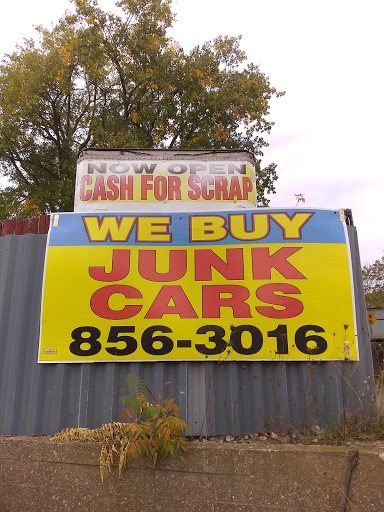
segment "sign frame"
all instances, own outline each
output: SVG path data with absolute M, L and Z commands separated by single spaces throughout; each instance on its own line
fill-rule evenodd
M 196 212 L 170 214 L 168 223 L 162 214 L 138 213 L 134 216 L 128 213 L 52 214 L 47 246 L 42 297 L 39 363 L 76 362 L 181 361 L 314 361 L 359 359 L 350 252 L 346 225 L 338 210 L 284 209 L 260 208 L 254 211 Z M 71 329 L 65 335 L 67 345 L 79 343 L 79 355 L 70 360 L 57 341 L 66 325 L 72 322 Z M 101 348 L 96 354 L 86 355 L 88 347 L 83 326 L 95 328 L 88 335 L 97 337 L 94 346 Z M 333 339 L 328 327 L 322 332 L 325 320 L 317 321 L 315 315 L 328 314 L 338 326 Z M 319 357 L 315 350 L 322 342 L 323 332 L 328 346 L 335 342 L 335 347 L 329 357 Z M 275 343 L 276 350 L 258 357 L 251 357 L 261 340 L 262 346 L 253 356 L 262 350 L 266 341 Z M 138 271 L 124 275 L 123 262 L 128 250 L 131 263 L 136 261 Z M 314 352 L 298 352 L 297 347 L 309 337 L 314 341 Z M 138 346 L 124 358 L 125 342 Z M 165 355 L 161 353 L 161 343 L 170 345 L 169 338 L 173 349 Z M 185 268 L 170 277 L 171 268 L 175 273 L 177 257 Z M 223 346 L 224 340 L 227 346 L 218 354 L 214 352 L 217 345 Z M 114 262 L 123 274 L 113 276 Z M 291 319 L 306 314 L 300 325 Z M 125 307 L 128 318 L 116 318 Z M 95 357 L 108 347 L 108 357 Z M 180 356 L 166 357 L 178 348 Z M 330 306 L 323 307 L 321 303 L 325 296 Z M 333 284 L 342 275 L 342 286 Z M 331 287 L 325 295 L 320 291 L 327 286 Z M 81 308 L 92 308 L 84 316 Z M 141 354 L 137 357 L 129 357 L 136 351 Z M 77 327 L 72 323 L 84 319 Z M 333 311 L 339 302 L 339 313 Z M 295 350 L 289 348 L 294 339 Z M 150 330 L 153 324 L 161 329 Z M 254 321 L 256 309 L 259 322 Z M 197 345 L 200 352 L 192 354 Z M 111 225 L 103 225 L 106 218 Z M 195 333 L 186 337 L 184 332 Z

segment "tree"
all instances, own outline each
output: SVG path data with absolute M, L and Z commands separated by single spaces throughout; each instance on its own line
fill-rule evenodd
M 363 280 L 366 302 L 366 307 L 379 308 L 384 308 L 384 255 L 379 259 L 374 262 L 375 263 L 365 265 L 362 269 Z
M 33 197 L 22 198 L 18 196 L 16 188 L 8 187 L 1 191 L 0 198 L 0 227 L 1 225 L 1 221 L 8 219 L 19 218 L 26 218 L 37 217 L 43 213 L 36 202 Z
M 267 120 L 270 98 L 283 95 L 271 86 L 268 78 L 253 64 L 245 64 L 246 56 L 240 48 L 240 37 L 218 37 L 213 41 L 196 47 L 188 54 L 174 41 L 167 36 L 167 30 L 172 24 L 171 0 L 119 0 L 122 15 L 107 13 L 99 8 L 96 0 L 71 0 L 75 8 L 74 13 L 67 12 L 52 30 L 38 27 L 39 43 L 28 39 L 12 53 L 4 58 L 0 70 L 0 170 L 13 184 L 13 195 L 20 201 L 30 199 L 43 211 L 72 210 L 77 153 L 86 147 L 150 147 L 223 149 L 244 148 L 253 152 L 257 159 L 257 187 L 259 204 L 267 204 L 266 193 L 273 192 L 276 178 L 275 164 L 261 168 L 262 149 L 268 145 L 262 136 L 270 131 L 273 123 Z

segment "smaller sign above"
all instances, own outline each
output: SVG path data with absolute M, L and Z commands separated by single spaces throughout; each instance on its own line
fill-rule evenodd
M 109 151 L 87 150 L 82 153 L 78 160 L 74 212 L 109 211 L 150 211 L 155 205 L 158 212 L 162 207 L 165 211 L 208 209 L 222 210 L 237 204 L 244 208 L 254 208 L 256 200 L 255 183 L 255 162 L 252 154 L 246 151 L 186 151 L 146 150 L 142 156 L 133 150 Z

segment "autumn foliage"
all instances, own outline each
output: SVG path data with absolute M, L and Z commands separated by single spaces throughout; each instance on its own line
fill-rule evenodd
M 4 58 L 0 67 L 0 174 L 7 176 L 14 194 L 21 198 L 32 197 L 42 212 L 72 210 L 77 154 L 87 146 L 108 148 L 125 147 L 159 148 L 248 149 L 256 155 L 258 203 L 267 203 L 266 194 L 274 191 L 275 163 L 262 168 L 261 160 L 266 142 L 263 135 L 269 132 L 273 124 L 268 118 L 270 99 L 282 94 L 270 85 L 269 79 L 253 63 L 247 63 L 246 54 L 240 49 L 240 37 L 220 36 L 187 52 L 166 34 L 174 20 L 170 0 L 119 0 L 120 15 L 103 11 L 94 0 L 72 0 L 74 11 L 66 13 L 51 30 L 38 26 L 39 41 L 27 40 Z
M 186 422 L 179 418 L 180 410 L 172 398 L 163 399 L 161 390 L 156 397 L 149 388 L 136 375 L 127 375 L 128 396 L 122 399 L 124 406 L 122 421 L 103 425 L 97 429 L 76 428 L 72 429 L 66 429 L 53 436 L 51 440 L 66 441 L 82 440 L 87 441 L 98 441 L 103 443 L 100 456 L 100 474 L 102 482 L 111 471 L 115 458 L 118 458 L 119 473 L 120 477 L 130 458 L 141 459 L 148 458 L 155 466 L 160 456 L 174 456 L 181 449 L 186 452 L 187 441 L 182 433 L 189 433 L 189 428 Z M 166 382 L 164 386 L 172 383 Z

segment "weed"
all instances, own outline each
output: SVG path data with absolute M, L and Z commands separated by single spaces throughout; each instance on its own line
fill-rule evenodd
M 361 412 L 351 413 L 343 413 L 342 418 L 338 420 L 334 417 L 332 417 L 327 427 L 322 429 L 317 436 L 318 441 L 325 444 L 343 444 L 351 440 L 370 441 L 380 440 L 384 438 L 384 411 L 383 407 L 384 385 L 384 372 L 382 371 L 378 376 L 376 380 L 376 397 L 374 397 L 371 407 L 371 414 L 367 419 L 367 416 Z M 369 382 L 367 378 L 364 382 L 367 389 L 369 389 Z
M 51 440 L 66 441 L 78 440 L 89 441 L 98 441 L 103 442 L 100 457 L 100 474 L 102 482 L 111 471 L 115 455 L 119 460 L 119 478 L 131 458 L 140 459 L 149 458 L 155 466 L 159 456 L 173 456 L 181 449 L 186 451 L 187 442 L 182 432 L 190 433 L 187 423 L 179 418 L 179 407 L 174 403 L 174 399 L 162 399 L 162 389 L 156 397 L 148 387 L 136 375 L 127 375 L 126 379 L 129 395 L 121 399 L 125 407 L 123 414 L 122 421 L 103 425 L 99 428 L 94 430 L 84 428 L 66 429 L 53 436 Z M 128 422 L 124 421 L 128 418 Z

